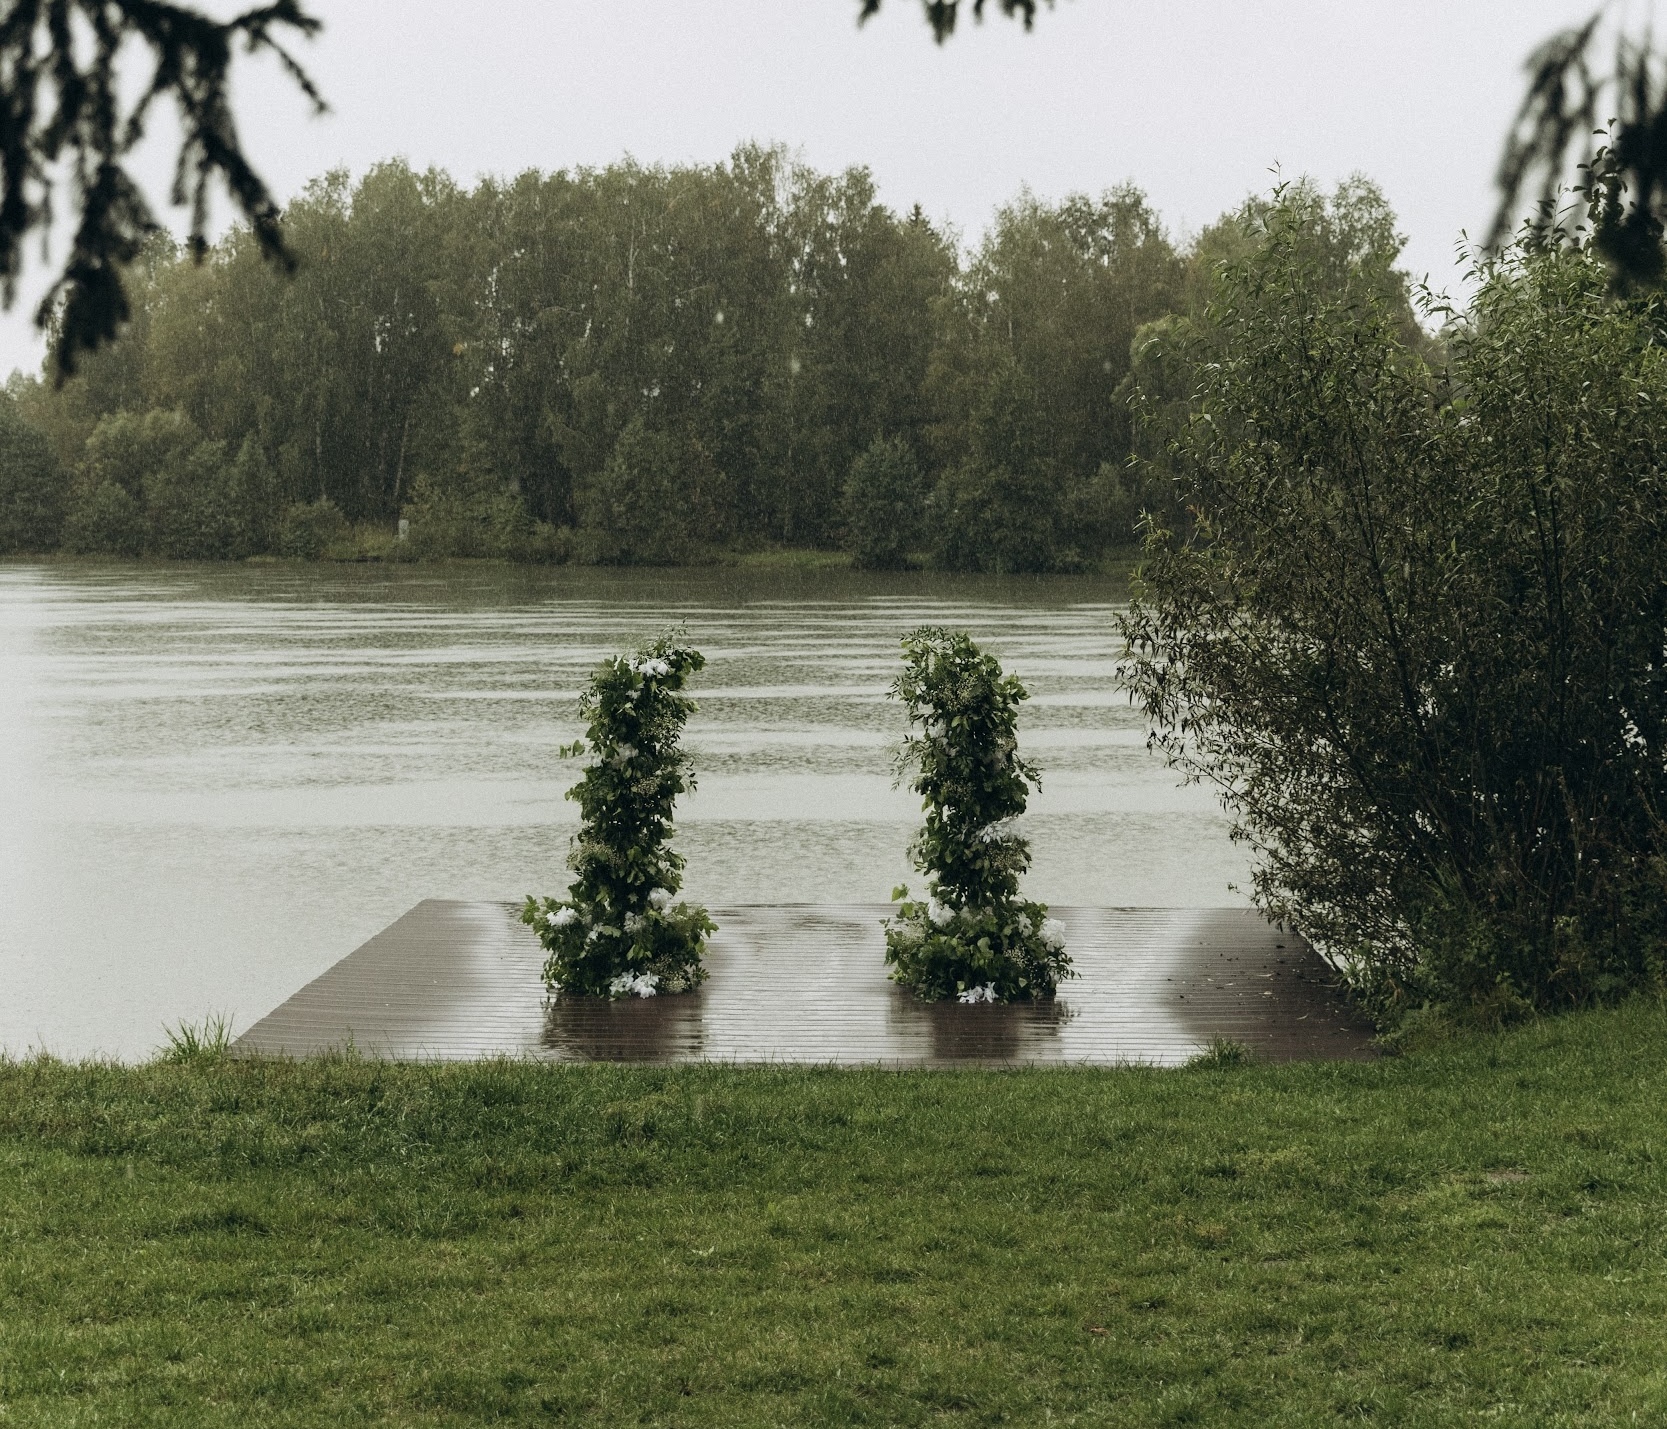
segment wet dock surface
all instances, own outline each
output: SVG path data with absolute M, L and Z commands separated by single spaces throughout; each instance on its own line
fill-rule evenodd
M 802 905 L 713 908 L 719 929 L 707 949 L 708 981 L 694 994 L 620 1001 L 546 999 L 541 977 L 543 950 L 509 904 L 426 900 L 314 980 L 236 1039 L 240 1054 L 305 1056 L 350 1049 L 364 1056 L 406 1060 L 464 1060 L 516 1055 L 557 1061 L 768 1062 L 908 1066 L 1183 1063 L 1217 1036 L 1243 1043 L 1261 1060 L 1369 1058 L 1369 1030 L 1349 1013 L 1329 969 L 1300 938 L 1273 927 L 1250 909 L 1140 909 L 1055 907 L 1078 977 L 1065 982 L 1053 1003 L 1009 1006 L 925 1004 L 888 982 L 880 926 L 886 905 Z

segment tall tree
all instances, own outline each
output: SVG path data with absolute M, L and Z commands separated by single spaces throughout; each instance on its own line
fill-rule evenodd
M 960 303 L 949 311 L 931 382 L 938 418 L 933 432 L 935 461 L 946 474 L 940 505 L 941 558 L 950 564 L 1030 569 L 1060 561 L 1074 545 L 1078 557 L 1092 555 L 1112 535 L 1084 516 L 1084 501 L 1104 465 L 1120 466 L 1129 455 L 1131 436 L 1127 404 L 1118 391 L 1129 369 L 1131 344 L 1140 325 L 1175 309 L 1182 297 L 1185 266 L 1141 192 L 1124 186 L 1095 199 L 1077 195 L 1051 206 L 1028 195 L 1001 210 L 960 284 Z M 1024 534 L 1015 545 L 1002 534 L 1022 519 Z

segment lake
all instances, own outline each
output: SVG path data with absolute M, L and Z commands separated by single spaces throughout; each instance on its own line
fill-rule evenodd
M 687 731 L 700 785 L 678 816 L 688 896 L 706 903 L 875 902 L 911 876 L 906 855 L 919 801 L 892 783 L 891 756 L 904 730 L 900 708 L 885 696 L 903 633 L 924 622 L 967 628 L 1028 685 L 1020 747 L 1041 766 L 1043 785 L 1024 824 L 1036 857 L 1026 892 L 1061 905 L 1241 905 L 1249 868 L 1212 793 L 1184 785 L 1146 748 L 1144 727 L 1116 682 L 1118 582 L 1094 578 L 992 579 L 798 572 L 0 563 L 0 1049 L 136 1058 L 156 1049 L 167 1025 L 225 1012 L 241 1030 L 423 897 L 508 899 L 566 889 L 565 853 L 577 808 L 562 797 L 579 770 L 555 751 L 580 733 L 576 699 L 588 670 L 603 656 L 680 621 L 709 662 L 690 688 L 701 704 Z

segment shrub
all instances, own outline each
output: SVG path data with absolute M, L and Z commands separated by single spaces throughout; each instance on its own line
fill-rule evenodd
M 596 563 L 677 564 L 689 560 L 694 551 L 693 512 L 700 507 L 702 486 L 710 488 L 714 479 L 701 453 L 682 435 L 648 428 L 638 417 L 624 428 L 603 468 L 580 482 L 576 494 L 581 555 Z
M 280 518 L 278 532 L 278 553 L 284 556 L 312 560 L 321 559 L 332 546 L 347 540 L 351 533 L 349 524 L 343 514 L 327 496 L 313 502 L 292 504 L 285 509 Z
M 966 459 L 943 471 L 929 503 L 928 516 L 933 564 L 943 569 L 1003 573 L 1051 571 L 1060 567 L 1058 532 L 1065 481 L 1052 454 L 1034 382 L 1009 361 L 993 368 L 980 403 L 970 417 Z
M 853 461 L 844 491 L 844 510 L 847 544 L 855 565 L 861 569 L 895 570 L 906 569 L 910 552 L 918 536 L 923 496 L 920 471 L 913 448 L 901 438 L 877 439 Z
M 1336 957 L 1384 1026 L 1426 1007 L 1485 1021 L 1599 1000 L 1662 982 L 1667 957 L 1667 667 L 1667 366 L 1660 301 L 1617 302 L 1601 265 L 1585 253 L 1520 250 L 1483 269 L 1470 313 L 1450 331 L 1451 368 L 1432 373 L 1384 298 L 1330 282 L 1275 208 L 1258 252 L 1228 268 L 1209 316 L 1214 357 L 1198 368 L 1200 414 L 1188 426 L 1182 470 L 1197 529 L 1150 535 L 1140 597 L 1123 626 L 1131 651 L 1125 675 L 1174 762 L 1223 789 L 1240 837 L 1258 852 L 1257 901 Z
M 147 476 L 144 482 L 151 548 L 161 555 L 178 559 L 243 559 L 258 549 L 254 519 L 266 493 L 248 489 L 252 478 L 261 470 L 246 442 L 237 462 L 228 462 L 225 442 L 206 440 L 185 454 L 172 457 Z
M 65 486 L 62 473 L 46 438 L 25 422 L 10 397 L 0 397 L 0 553 L 49 551 L 59 545 L 65 514 Z
M 145 542 L 145 523 L 143 509 L 139 501 L 117 482 L 106 480 L 94 484 L 78 483 L 74 491 L 63 534 L 63 548 L 73 554 L 108 555 L 132 558 L 141 555 Z
M 428 476 L 420 476 L 414 484 L 412 499 L 402 512 L 410 523 L 407 545 L 409 558 L 519 558 L 532 543 L 535 528 L 518 495 L 496 484 L 487 484 L 461 491 L 444 488 Z
M 565 994 L 615 997 L 687 991 L 704 979 L 701 956 L 706 936 L 716 930 L 704 908 L 673 900 L 681 886 L 682 858 L 669 847 L 675 797 L 695 786 L 689 757 L 680 747 L 680 734 L 695 703 L 681 693 L 685 680 L 704 665 L 701 654 L 668 634 L 632 654 L 608 658 L 595 670 L 580 705 L 589 722 L 584 739 L 562 750 L 564 755 L 592 755 L 592 761 L 568 796 L 580 804 L 583 820 L 568 861 L 577 876 L 564 900 L 528 896 L 521 919 L 536 930 L 548 953 L 544 976 L 551 989 Z
M 1017 711 L 1028 692 L 964 633 L 922 627 L 903 641 L 905 669 L 890 688 L 923 733 L 907 735 L 899 759 L 899 774 L 915 770 L 911 787 L 923 797 L 927 819 L 911 850 L 914 864 L 928 879 L 927 901 L 909 901 L 905 887 L 893 893 L 902 905 L 886 927 L 886 956 L 894 979 L 925 998 L 1004 1002 L 1052 996 L 1061 977 L 1071 975 L 1060 925 L 1048 917 L 1045 905 L 1018 899 L 1019 877 L 1030 864 L 1029 845 L 1013 825 L 1026 808 L 1028 787 L 1039 782 L 1035 768 L 1017 754 Z
M 137 556 L 152 545 L 151 522 L 146 508 L 148 492 L 163 469 L 183 466 L 202 441 L 201 432 L 182 412 L 153 409 L 144 411 L 119 411 L 102 417 L 87 440 L 84 458 L 73 485 L 64 536 L 65 548 L 75 553 Z

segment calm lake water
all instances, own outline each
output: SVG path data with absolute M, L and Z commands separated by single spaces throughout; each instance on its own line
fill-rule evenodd
M 555 748 L 580 733 L 575 699 L 586 673 L 602 656 L 681 620 L 709 661 L 693 688 L 702 706 L 688 729 L 700 785 L 679 813 L 689 895 L 709 904 L 884 900 L 910 873 L 905 856 L 919 804 L 893 785 L 889 758 L 903 731 L 900 709 L 885 697 L 902 633 L 923 622 L 966 627 L 1030 687 L 1020 746 L 1042 766 L 1043 787 L 1026 822 L 1036 860 L 1026 890 L 1058 904 L 1208 906 L 1241 903 L 1248 870 L 1212 794 L 1183 786 L 1144 746 L 1144 728 L 1115 682 L 1117 584 L 1084 578 L 1023 581 L 740 572 L 34 565 L 0 564 L 0 1049 L 135 1057 L 156 1049 L 167 1025 L 221 1011 L 241 1030 L 423 897 L 502 898 L 561 891 L 576 807 L 561 797 L 578 772 Z

